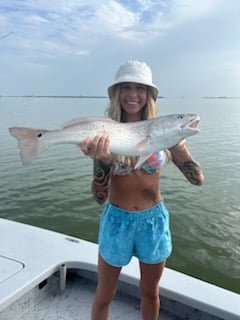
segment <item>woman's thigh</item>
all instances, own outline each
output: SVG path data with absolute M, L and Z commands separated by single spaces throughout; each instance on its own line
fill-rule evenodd
M 119 275 L 121 271 L 121 267 L 118 267 L 112 266 L 105 261 L 104 260 L 99 253 L 98 266 L 98 285 L 97 289 L 98 293 L 107 299 L 111 298 L 115 293 L 119 276 Z
M 141 290 L 144 290 L 144 292 L 155 294 L 158 293 L 159 287 L 159 282 L 161 278 L 166 262 L 167 261 L 164 261 L 157 264 L 148 264 L 141 262 L 140 263 L 141 282 L 140 283 Z

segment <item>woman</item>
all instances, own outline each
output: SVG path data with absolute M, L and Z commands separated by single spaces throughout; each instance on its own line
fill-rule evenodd
M 92 139 L 88 138 L 81 145 L 82 152 L 94 160 L 94 175 L 92 185 L 92 191 L 97 202 L 101 205 L 108 199 L 100 221 L 99 240 L 98 283 L 92 310 L 92 320 L 106 320 L 108 316 L 110 303 L 115 293 L 118 279 L 122 266 L 127 265 L 134 254 L 139 260 L 140 272 L 141 312 L 144 320 L 158 320 L 160 306 L 159 293 L 159 282 L 167 259 L 171 252 L 171 236 L 169 228 L 169 217 L 160 192 L 160 168 L 166 157 L 166 153 L 192 184 L 201 185 L 204 179 L 200 166 L 193 160 L 189 151 L 186 146 L 184 141 L 166 151 L 161 151 L 152 155 L 142 164 L 140 169 L 134 170 L 134 165 L 138 159 L 134 157 L 123 157 L 119 155 L 113 155 L 109 149 L 110 142 L 108 135 L 99 135 Z M 110 103 L 107 113 L 110 118 L 122 122 L 140 121 L 158 116 L 158 109 L 156 104 L 158 89 L 152 82 L 152 75 L 151 70 L 145 63 L 136 61 L 128 61 L 119 68 L 114 82 L 108 89 Z

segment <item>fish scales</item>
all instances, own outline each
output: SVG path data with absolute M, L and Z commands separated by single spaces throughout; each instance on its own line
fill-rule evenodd
M 124 155 L 133 155 L 138 151 L 134 148 L 146 135 L 146 131 L 147 127 L 140 123 L 140 122 L 130 126 L 126 126 L 126 124 L 115 122 L 111 122 L 102 120 L 104 121 L 96 121 L 92 123 L 87 122 L 83 122 L 79 125 L 74 125 L 71 127 L 66 127 L 61 130 L 51 131 L 44 136 L 51 144 L 64 143 L 74 143 L 78 144 L 84 141 L 88 137 L 92 138 L 100 134 L 106 134 L 110 136 L 110 147 L 113 152 L 119 152 Z
M 75 119 L 65 123 L 61 129 L 55 130 L 37 129 L 21 127 L 15 127 L 9 128 L 9 133 L 18 140 L 18 144 L 20 148 L 20 153 L 23 164 L 28 164 L 32 161 L 42 152 L 52 146 L 58 144 L 79 144 L 84 141 L 87 137 L 92 138 L 98 135 L 104 134 L 109 135 L 110 141 L 110 151 L 116 154 L 128 156 L 141 156 L 137 164 L 139 167 L 143 159 L 155 152 L 169 148 L 176 144 L 183 139 L 193 135 L 199 132 L 198 125 L 200 119 L 198 115 L 194 114 L 171 114 L 147 120 L 134 122 L 122 123 L 110 119 L 94 117 Z

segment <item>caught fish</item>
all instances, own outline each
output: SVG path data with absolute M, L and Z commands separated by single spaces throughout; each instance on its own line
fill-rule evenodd
M 88 137 L 92 138 L 100 134 L 107 134 L 110 138 L 110 149 L 113 153 L 125 156 L 140 156 L 135 168 L 139 167 L 151 154 L 157 151 L 168 149 L 176 144 L 186 137 L 191 136 L 199 132 L 198 125 L 200 119 L 198 115 L 192 114 L 171 114 L 147 120 L 134 122 L 122 123 L 109 119 L 101 117 L 97 118 L 92 117 L 75 119 L 64 124 L 62 128 L 57 130 L 51 130 L 16 127 L 9 128 L 10 134 L 15 137 L 18 141 L 22 163 L 26 165 L 30 163 L 41 153 L 45 150 L 54 145 L 61 144 L 80 144 Z

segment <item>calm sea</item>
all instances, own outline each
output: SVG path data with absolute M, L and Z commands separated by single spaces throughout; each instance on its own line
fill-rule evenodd
M 158 103 L 162 114 L 191 112 L 200 114 L 201 120 L 200 124 L 201 134 L 188 138 L 187 142 L 194 158 L 200 162 L 205 174 L 205 184 L 201 187 L 196 187 L 187 182 L 183 175 L 171 164 L 164 167 L 161 172 L 161 190 L 170 213 L 174 248 L 173 253 L 167 262 L 169 267 L 233 291 L 240 293 L 240 136 L 240 99 L 159 99 Z M 74 118 L 89 115 L 103 115 L 107 102 L 105 98 L 72 99 L 68 98 L 8 98 L 0 97 L 0 113 L 1 117 L 0 140 L 0 217 L 35 225 L 97 242 L 98 224 L 102 208 L 95 203 L 91 195 L 90 186 L 92 175 L 92 162 L 82 155 L 79 148 L 71 145 L 61 145 L 49 149 L 29 166 L 25 167 L 21 164 L 16 141 L 8 134 L 8 126 L 26 126 L 51 129 L 57 128 L 63 123 Z

